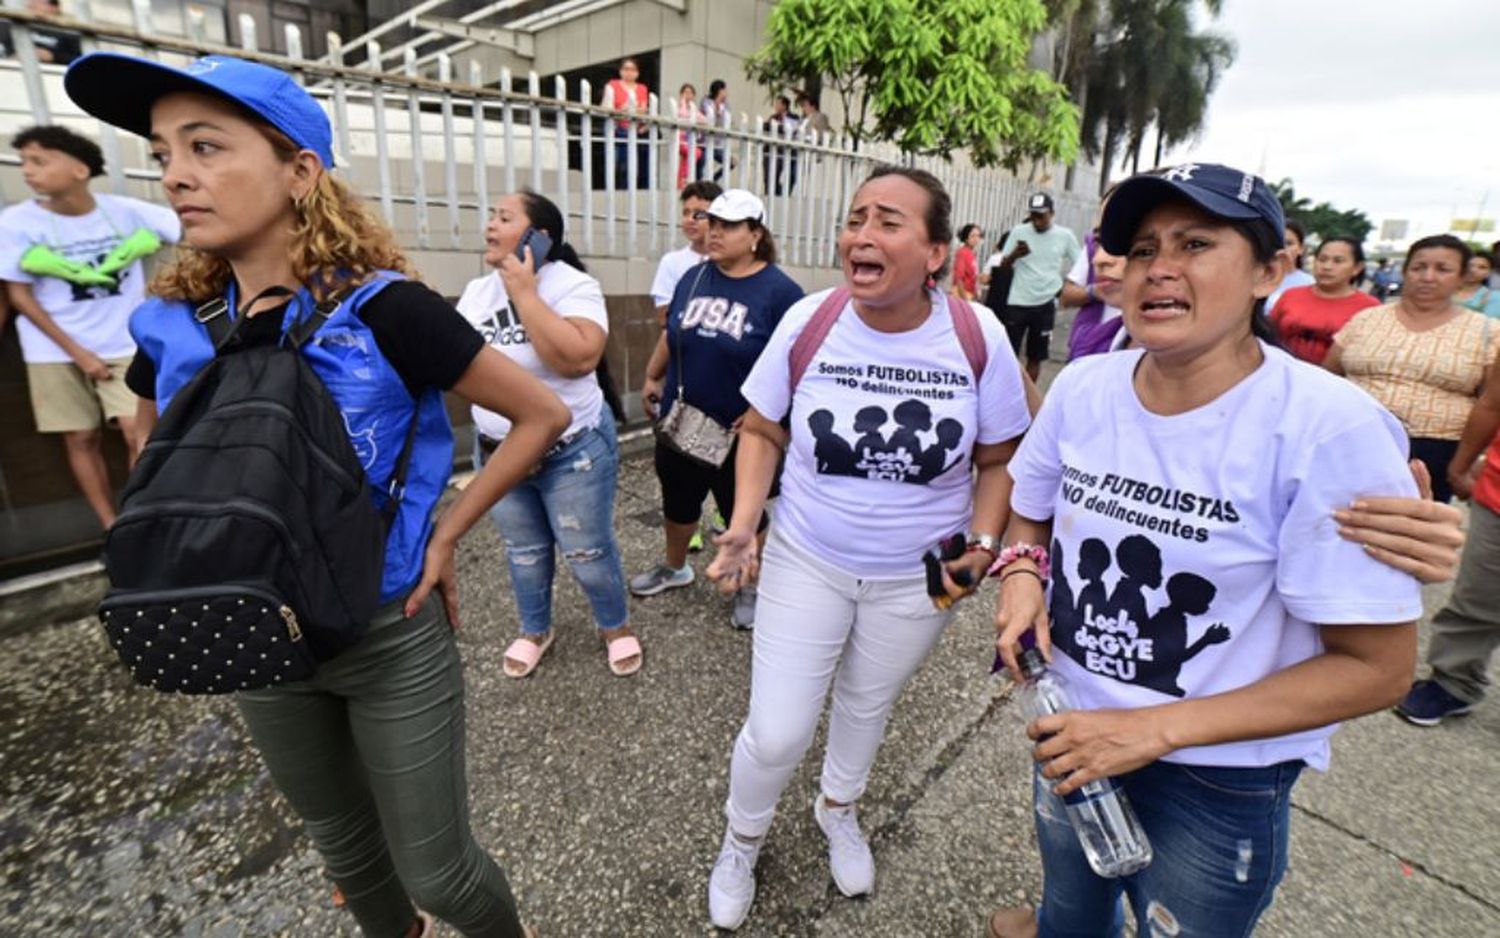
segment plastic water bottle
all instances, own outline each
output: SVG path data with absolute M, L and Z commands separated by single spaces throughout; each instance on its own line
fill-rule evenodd
M 1070 822 L 1081 844 L 1090 867 L 1101 877 L 1112 878 L 1126 876 L 1144 869 L 1152 861 L 1152 848 L 1125 794 L 1112 777 L 1089 782 L 1062 798 Z M 1028 633 L 1023 638 L 1019 661 L 1024 679 L 1022 694 L 1023 705 L 1031 718 L 1062 713 L 1074 708 L 1066 682 L 1050 669 Z

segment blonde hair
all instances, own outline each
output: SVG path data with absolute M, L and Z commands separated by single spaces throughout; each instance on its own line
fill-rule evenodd
M 343 182 L 324 171 L 307 195 L 294 203 L 297 222 L 293 225 L 290 252 L 295 280 L 306 285 L 317 301 L 323 301 L 349 285 L 363 283 L 379 268 L 416 276 L 387 224 L 367 208 L 363 200 Z M 179 244 L 171 262 L 155 274 L 149 288 L 153 295 L 168 299 L 199 301 L 223 294 L 232 276 L 230 264 L 221 256 Z M 290 161 L 301 149 L 280 131 L 258 120 L 252 120 L 281 160 Z

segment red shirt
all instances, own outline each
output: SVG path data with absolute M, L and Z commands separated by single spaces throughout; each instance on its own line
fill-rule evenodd
M 1332 299 L 1321 296 L 1312 285 L 1288 289 L 1281 296 L 1271 316 L 1288 351 L 1304 361 L 1321 366 L 1331 347 L 1334 335 L 1360 311 L 1381 304 L 1373 297 L 1358 290 L 1345 297 Z
M 1500 515 L 1500 433 L 1497 433 L 1486 456 L 1484 466 L 1472 493 L 1472 499 L 1492 511 Z
M 955 285 L 962 286 L 970 297 L 977 296 L 977 260 L 973 252 L 968 245 L 963 245 L 958 250 L 954 266 L 953 278 Z

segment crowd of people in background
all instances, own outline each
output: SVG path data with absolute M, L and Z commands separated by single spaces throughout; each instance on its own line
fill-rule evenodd
M 1252 929 L 1285 871 L 1287 801 L 1303 768 L 1325 769 L 1336 722 L 1388 706 L 1423 726 L 1466 712 L 1484 696 L 1486 664 L 1500 640 L 1500 398 L 1494 257 L 1444 234 L 1413 243 L 1393 302 L 1363 291 L 1367 264 L 1359 241 L 1289 222 L 1263 180 L 1228 167 L 1197 163 L 1137 175 L 1110 191 L 1082 242 L 1038 190 L 981 265 L 986 227 L 956 220 L 943 184 L 921 169 L 878 167 L 857 186 L 839 224 L 840 285 L 809 295 L 779 260 L 761 196 L 719 184 L 732 158 L 722 135 L 678 135 L 681 246 L 660 257 L 650 292 L 660 331 L 641 386 L 664 522 L 661 562 L 627 580 L 613 524 L 620 459 L 616 416 L 597 375 L 610 334 L 602 288 L 567 241 L 567 218 L 544 194 L 521 189 L 496 200 L 480 248 L 488 271 L 468 284 L 455 306 L 414 280 L 389 228 L 332 175 L 331 127 L 320 106 L 289 78 L 264 66 L 219 56 L 182 69 L 121 55 L 92 54 L 68 71 L 66 90 L 92 116 L 149 138 L 171 209 L 89 192 L 104 163 L 97 144 L 62 127 L 33 127 L 13 140 L 35 198 L 0 213 L 0 271 L 20 324 L 37 429 L 62 435 L 75 476 L 105 529 L 116 520 L 98 443 L 103 426 L 119 428 L 135 454 L 165 409 L 219 351 L 275 345 L 313 308 L 361 355 L 309 354 L 355 440 L 393 463 L 405 444 L 418 471 L 396 503 L 377 611 L 362 640 L 302 681 L 236 695 L 249 732 L 367 934 L 430 936 L 433 914 L 471 936 L 527 935 L 504 875 L 469 831 L 454 556 L 459 538 L 487 513 L 500 533 L 520 622 L 502 662 L 510 678 L 533 675 L 555 639 L 552 599 L 559 553 L 586 596 L 610 674 L 627 679 L 647 663 L 630 602 L 693 584 L 691 551 L 709 494 L 725 522 L 706 574 L 730 599 L 728 621 L 755 645 L 746 715 L 730 754 L 724 833 L 706 885 L 710 921 L 734 930 L 751 914 L 760 847 L 826 706 L 832 711 L 813 817 L 826 838 L 832 882 L 847 897 L 872 892 L 877 866 L 857 814 L 892 709 L 962 602 L 997 575 L 996 650 L 1014 670 L 1019 637 L 1030 632 L 1096 710 L 1036 724 L 1036 820 L 1045 888 L 1040 909 L 1004 909 L 989 920 L 992 937 L 1117 931 L 1128 894 L 1144 935 L 1153 900 L 1171 906 L 1191 933 Z M 1121 881 L 1091 873 L 1055 799 L 1105 776 L 1120 776 L 1152 837 L 1193 846 Z M 1454 596 L 1435 621 L 1428 678 L 1412 683 L 1421 581 L 1452 577 L 1459 522 L 1452 495 L 1474 503 Z M 476 475 L 454 504 L 433 518 L 453 461 L 443 390 L 471 404 Z M 731 126 L 725 82 L 680 88 L 676 113 L 720 130 Z M 648 155 L 630 147 L 630 118 L 610 122 L 616 186 L 645 186 Z M 1152 630 L 1158 653 L 1147 662 L 1095 653 L 1102 629 Z M 628 115 L 650 98 L 629 58 L 600 103 Z M 1060 306 L 1076 307 L 1065 370 L 1039 394 Z M 1126 709 L 1152 726 L 1142 744 L 1079 747 L 1075 728 L 1117 740 Z M 766 150 L 767 193 L 797 192 L 798 154 Z M 196 304 L 222 295 L 236 329 L 216 348 Z M 1142 503 L 1159 511 L 1081 509 L 1068 489 Z M 1213 879 L 1187 869 L 1191 851 L 1231 856 Z M 141 261 L 179 240 L 191 249 L 166 258 L 148 290 Z M 1225 789 L 1263 796 L 1271 815 L 1237 812 Z M 957 534 L 963 547 L 931 572 L 923 552 Z M 786 136 L 797 126 L 790 98 L 777 97 L 770 121 Z M 795 101 L 808 127 L 825 133 L 828 122 L 805 94 Z M 1236 876 L 1232 853 L 1254 842 L 1255 870 Z M 1113 565 L 1121 578 L 1107 597 L 1100 577 Z

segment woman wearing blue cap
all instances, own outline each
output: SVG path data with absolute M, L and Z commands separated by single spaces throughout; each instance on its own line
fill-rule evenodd
M 226 348 L 278 343 L 307 306 L 337 304 L 300 352 L 334 399 L 369 478 L 390 478 L 397 453 L 409 447 L 409 467 L 386 542 L 379 608 L 356 645 L 321 663 L 311 678 L 236 695 L 240 711 L 277 784 L 304 822 L 365 935 L 390 937 L 431 935 L 432 913 L 470 937 L 524 935 L 505 875 L 476 842 L 469 827 L 464 760 L 464 684 L 452 627 L 457 624 L 453 549 L 459 537 L 533 466 L 568 423 L 568 411 L 544 385 L 492 348 L 437 294 L 404 276 L 406 264 L 390 232 L 332 175 L 331 129 L 321 109 L 289 76 L 269 67 L 216 55 L 181 68 L 103 52 L 76 61 L 65 78 L 67 92 L 86 112 L 149 138 L 169 202 L 182 221 L 186 250 L 154 279 L 151 298 L 132 315 L 131 329 L 139 349 L 126 380 L 143 401 L 139 420 L 149 429 L 159 412 L 216 354 L 205 326 L 193 314 L 206 301 L 223 297 L 235 323 Z M 514 426 L 477 479 L 434 527 L 431 517 L 452 465 L 452 437 L 441 397 L 444 388 L 505 415 Z
M 1079 361 L 1061 373 L 1009 469 L 1015 483 L 997 622 L 999 652 L 1015 672 L 1017 640 L 1028 630 L 1073 690 L 1078 710 L 1038 719 L 1028 727 L 1038 764 L 1035 819 L 1045 878 L 1041 909 L 1003 909 L 989 921 L 993 936 L 1121 935 L 1126 894 L 1140 934 L 1249 935 L 1286 869 L 1290 790 L 1304 767 L 1326 770 L 1336 722 L 1389 706 L 1402 696 L 1410 680 L 1421 599 L 1417 579 L 1381 563 L 1341 533 L 1341 508 L 1372 493 L 1415 494 L 1401 426 L 1369 396 L 1274 347 L 1263 310 L 1285 267 L 1282 210 L 1262 179 L 1227 167 L 1191 164 L 1125 181 L 1107 204 L 1099 235 L 1105 249 L 1125 257 L 1123 312 L 1134 349 Z M 1103 879 L 1092 871 L 1059 799 L 1088 782 L 1113 777 L 1125 791 L 1155 849 L 1150 866 L 1121 878 Z

